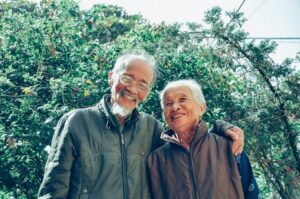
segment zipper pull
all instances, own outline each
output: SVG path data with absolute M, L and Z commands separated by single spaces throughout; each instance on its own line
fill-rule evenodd
M 124 140 L 124 136 L 122 132 L 121 135 L 121 142 L 123 146 L 125 144 Z

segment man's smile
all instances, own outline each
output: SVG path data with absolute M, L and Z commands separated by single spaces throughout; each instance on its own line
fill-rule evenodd
M 122 96 L 128 100 L 133 101 L 135 104 L 137 101 L 137 97 L 129 92 L 125 90 L 122 92 Z

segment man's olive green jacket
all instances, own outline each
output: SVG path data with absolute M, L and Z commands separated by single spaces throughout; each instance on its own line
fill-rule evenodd
M 162 125 L 154 118 L 147 114 L 134 110 L 127 122 L 126 120 L 122 133 L 120 130 L 119 124 L 111 113 L 108 104 L 111 96 L 107 95 L 101 100 L 99 105 L 94 107 L 83 109 L 77 109 L 63 116 L 57 125 L 51 146 L 51 150 L 46 164 L 44 177 L 39 192 L 39 198 L 102 199 L 145 199 L 150 198 L 146 176 L 146 159 L 151 151 L 161 145 L 160 135 L 163 131 Z

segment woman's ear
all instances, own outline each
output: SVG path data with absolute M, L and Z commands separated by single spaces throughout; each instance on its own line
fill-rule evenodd
M 206 111 L 206 103 L 202 103 L 199 107 L 199 110 L 200 112 L 199 111 L 201 118 L 202 116 Z
M 109 71 L 108 76 L 108 83 L 110 87 L 113 85 L 112 72 L 113 71 Z

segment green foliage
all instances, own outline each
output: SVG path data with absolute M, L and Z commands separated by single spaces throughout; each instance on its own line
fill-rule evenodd
M 247 131 L 253 133 L 247 135 L 248 139 L 248 143 L 247 147 L 250 148 L 251 156 L 255 159 L 267 180 L 277 192 L 274 196 L 278 195 L 282 198 L 296 198 L 299 194 L 300 181 L 299 176 L 300 169 L 299 154 L 299 130 L 293 127 L 299 120 L 298 114 L 299 110 L 299 91 L 294 90 L 299 88 L 299 81 L 297 81 L 297 70 L 293 70 L 292 63 L 298 63 L 291 59 L 287 59 L 281 64 L 275 64 L 270 58 L 270 53 L 273 53 L 277 46 L 274 42 L 264 41 L 258 43 L 254 41 L 246 42 L 243 37 L 237 38 L 238 35 L 245 35 L 242 30 L 238 29 L 239 23 L 234 25 L 235 18 L 225 25 L 221 18 L 221 10 L 218 8 L 214 8 L 206 15 L 206 22 L 210 24 L 210 29 L 204 31 L 215 38 L 217 44 L 227 51 L 225 56 L 230 56 L 234 64 L 225 66 L 228 70 L 232 69 L 244 79 L 244 88 L 238 92 L 245 97 L 242 100 L 243 104 L 238 111 L 247 114 L 240 114 L 241 117 L 237 121 L 239 126 L 243 127 Z M 227 14 L 232 17 L 235 14 Z M 293 78 L 293 83 L 289 80 Z
M 129 15 L 121 8 L 115 6 L 95 5 L 92 9 L 85 11 L 80 10 L 77 3 L 71 0 L 48 0 L 37 4 L 24 1 L 0 1 L 0 103 L 1 107 L 0 124 L 0 198 L 35 198 L 41 181 L 47 154 L 45 149 L 50 143 L 54 127 L 59 118 L 66 112 L 75 108 L 85 107 L 97 104 L 107 89 L 107 74 L 114 64 L 117 57 L 123 53 L 137 50 L 149 53 L 156 58 L 159 73 L 159 77 L 148 98 L 138 109 L 147 112 L 162 120 L 158 94 L 168 81 L 191 78 L 195 79 L 202 84 L 208 108 L 204 119 L 210 123 L 219 118 L 227 120 L 243 128 L 246 135 L 246 150 L 250 157 L 264 198 L 295 198 L 299 193 L 299 140 L 300 124 L 299 120 L 300 84 L 300 72 L 294 69 L 299 67 L 299 56 L 294 59 L 286 59 L 282 64 L 275 64 L 269 55 L 275 51 L 277 44 L 270 41 L 255 42 L 245 40 L 248 34 L 241 29 L 245 20 L 242 13 L 228 12 L 229 23 L 224 23 L 222 10 L 216 7 L 206 13 L 205 21 L 209 28 L 204 28 L 200 24 L 188 23 L 189 32 L 183 32 L 180 24 L 150 24 L 139 15 Z
M 122 9 L 117 7 L 99 6 L 87 12 L 80 11 L 78 5 L 73 1 L 63 0 L 65 1 L 51 1 L 43 2 L 39 5 L 26 2 L 13 1 L 9 3 L 0 2 L 6 9 L 1 10 L 0 51 L 0 66 L 1 73 L 0 77 L 1 101 L 0 133 L 1 137 L 0 159 L 1 165 L 0 189 L 8 191 L 17 198 L 35 198 L 42 176 L 47 153 L 43 150 L 50 142 L 55 124 L 62 114 L 76 107 L 84 107 L 92 105 L 99 101 L 107 88 L 107 74 L 118 54 L 106 50 L 105 43 L 110 42 L 126 32 L 141 21 L 140 16 L 129 16 Z M 95 23 L 90 22 L 93 15 Z M 111 33 L 108 38 L 107 30 Z

